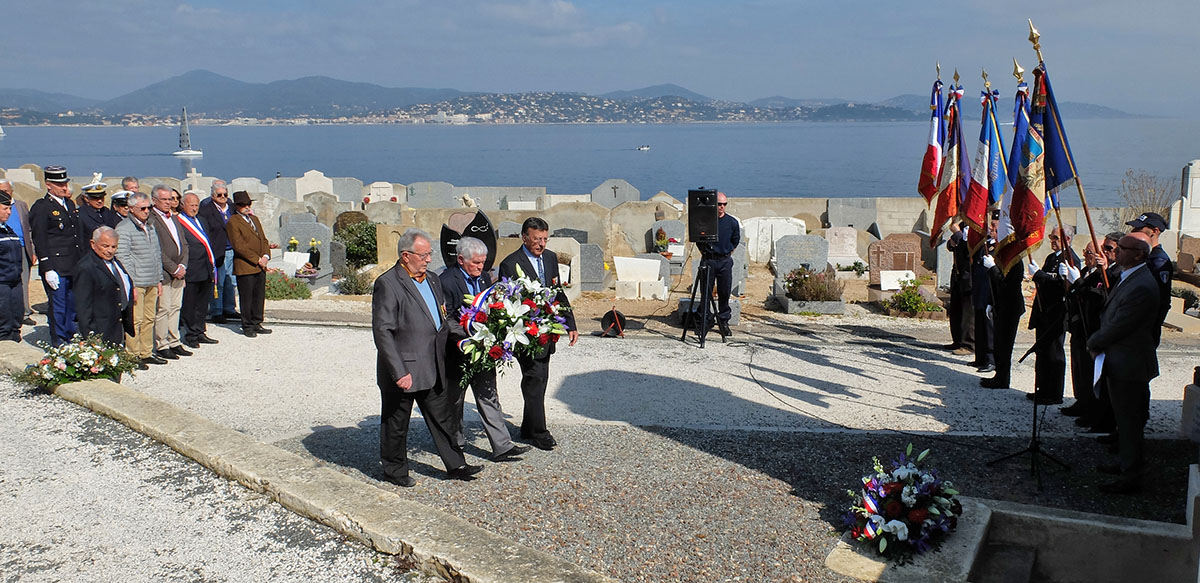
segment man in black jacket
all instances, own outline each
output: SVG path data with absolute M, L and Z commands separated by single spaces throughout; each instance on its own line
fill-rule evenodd
M 547 428 L 545 412 L 545 394 L 547 389 L 550 357 L 555 351 L 555 342 L 550 342 L 542 354 L 536 357 L 518 356 L 522 374 L 521 386 L 524 403 L 524 408 L 521 429 L 521 437 L 540 449 L 551 450 L 558 444 Z M 539 217 L 532 217 L 525 220 L 522 227 L 523 246 L 502 261 L 499 271 L 501 277 L 518 278 L 518 266 L 524 276 L 550 287 L 561 286 L 556 253 L 545 248 L 549 238 L 548 223 Z M 578 333 L 573 315 L 567 310 L 565 317 L 571 347 L 578 341 Z M 569 301 L 560 287 L 555 299 L 561 305 L 569 307 Z
M 118 235 L 112 227 L 102 226 L 93 231 L 89 250 L 77 264 L 75 271 L 75 300 L 80 334 L 84 336 L 97 333 L 108 343 L 124 346 L 125 333 L 134 334 L 132 314 L 132 281 L 115 255 L 118 244 Z
M 208 316 L 214 323 L 225 323 L 228 319 L 238 320 L 240 316 L 236 309 L 237 292 L 233 270 L 233 248 L 228 239 L 225 227 L 229 219 L 237 213 L 229 197 L 228 188 L 223 180 L 214 180 L 210 190 L 210 197 L 201 202 L 198 214 L 206 232 L 214 255 L 216 296 L 209 301 Z
M 1064 348 L 1067 318 L 1066 293 L 1068 278 L 1060 274 L 1060 267 L 1078 269 L 1080 262 L 1078 257 L 1069 246 L 1075 229 L 1069 225 L 1062 225 L 1048 235 L 1052 250 L 1040 267 L 1030 258 L 1030 269 L 1036 292 L 1029 324 L 1030 328 L 1036 330 L 1035 351 L 1035 392 L 1026 396 L 1042 405 L 1062 404 L 1065 382 L 1066 360 Z
M 464 356 L 456 343 L 471 336 L 471 331 L 460 324 L 459 315 L 467 295 L 474 297 L 488 289 L 492 282 L 490 275 L 483 270 L 489 250 L 484 242 L 472 237 L 462 237 L 457 244 L 457 264 L 446 267 L 440 276 L 449 330 L 449 343 L 446 350 L 447 374 L 449 378 L 448 389 L 455 393 L 455 418 L 458 423 L 455 432 L 455 439 L 460 447 L 466 444 L 462 427 L 465 398 L 465 388 L 462 383 Z M 469 380 L 479 414 L 496 461 L 512 458 L 528 451 L 528 446 L 513 445 L 497 393 L 495 370 L 488 370 L 477 374 Z
M 219 341 L 206 336 L 206 318 L 213 293 L 214 269 L 214 251 L 203 223 L 198 216 L 200 204 L 199 196 L 193 191 L 188 191 L 183 195 L 178 224 L 183 227 L 183 237 L 188 247 L 188 260 L 186 270 L 183 300 L 180 314 L 184 329 L 182 343 L 191 348 L 198 348 L 200 344 L 215 344 Z
M 79 209 L 79 219 L 81 231 L 80 240 L 84 242 L 91 241 L 92 234 L 98 227 L 105 226 L 115 228 L 122 218 L 116 212 L 105 205 L 104 201 L 106 194 L 106 185 L 101 182 L 88 185 L 83 188 L 84 203 Z
M 47 190 L 46 196 L 34 202 L 29 213 L 30 229 L 38 255 L 38 266 L 48 300 L 48 324 L 52 346 L 58 346 L 70 339 L 77 332 L 72 273 L 81 255 L 80 230 L 76 207 L 70 196 L 71 192 L 67 170 L 61 166 L 49 166 L 44 169 L 44 179 Z

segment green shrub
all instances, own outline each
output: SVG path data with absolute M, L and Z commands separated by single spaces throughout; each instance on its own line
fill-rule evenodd
M 357 268 L 377 262 L 376 222 L 364 221 L 347 226 L 334 235 L 334 239 L 346 245 L 346 260 L 349 267 Z
M 797 301 L 841 301 L 844 283 L 837 280 L 834 271 L 815 272 L 803 267 L 801 267 L 789 272 L 785 278 L 785 291 L 788 298 Z
M 268 271 L 266 280 L 265 293 L 265 299 L 272 300 L 305 299 L 311 299 L 311 291 L 305 281 L 301 279 L 289 278 L 280 271 Z
M 372 293 L 373 289 L 373 281 L 369 272 L 359 273 L 358 269 L 347 267 L 340 271 L 336 274 L 339 279 L 336 283 L 336 287 L 339 294 L 348 295 L 367 295 Z
M 904 280 L 900 282 L 900 290 L 889 299 L 883 302 L 884 308 L 912 315 L 923 312 L 937 312 L 942 311 L 941 306 L 928 300 L 920 293 L 919 287 L 927 278 L 921 277 L 914 280 Z

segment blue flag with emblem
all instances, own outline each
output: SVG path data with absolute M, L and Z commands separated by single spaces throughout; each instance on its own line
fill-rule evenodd
M 1041 80 L 1045 89 L 1045 111 L 1043 117 L 1043 125 L 1045 185 L 1047 197 L 1047 208 L 1059 208 L 1058 192 L 1075 184 L 1078 179 L 1077 171 L 1053 92 L 1045 65 L 1043 62 L 1039 67 L 1042 73 Z

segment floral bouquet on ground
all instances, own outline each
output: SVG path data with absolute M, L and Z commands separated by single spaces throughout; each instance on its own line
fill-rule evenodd
M 47 389 L 51 389 L 61 384 L 98 378 L 106 378 L 117 379 L 121 374 L 135 370 L 138 361 L 123 347 L 106 342 L 100 336 L 93 334 L 85 338 L 76 335 L 69 341 L 57 347 L 52 347 L 43 342 L 38 345 L 46 350 L 46 355 L 35 364 L 30 365 L 23 371 L 14 376 L 14 380 Z
M 845 528 L 853 539 L 871 543 L 880 555 L 898 559 L 902 564 L 916 555 L 937 548 L 948 533 L 956 528 L 958 518 L 962 513 L 961 503 L 954 498 L 958 493 L 950 481 L 939 479 L 936 470 L 921 468 L 921 463 L 931 451 L 927 449 L 914 458 L 910 458 L 913 447 L 910 443 L 905 452 L 885 470 L 878 457 L 874 458 L 874 472 L 862 477 L 862 489 L 846 491 L 855 500 L 845 516 Z
M 527 278 L 518 266 L 518 279 L 503 278 L 476 296 L 464 295 L 465 306 L 460 310 L 460 323 L 470 336 L 457 344 L 465 356 L 462 381 L 464 388 L 477 373 L 510 366 L 517 355 L 537 356 L 567 332 L 564 314 L 570 309 L 554 299 L 561 289 L 556 286 L 544 286 L 538 281 Z

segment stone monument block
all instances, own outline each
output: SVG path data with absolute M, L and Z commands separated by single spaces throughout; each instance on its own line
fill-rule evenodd
M 1200 238 L 1193 237 L 1185 235 L 1180 242 L 1178 250 L 1180 254 L 1189 254 L 1194 260 L 1200 257 Z
M 954 258 L 953 253 L 948 247 L 945 240 L 937 245 L 935 249 L 936 255 L 935 262 L 936 286 L 940 288 L 949 289 Z M 964 241 L 958 244 L 966 244 Z
M 305 200 L 306 195 L 313 193 L 326 193 L 333 197 L 334 190 L 333 181 L 318 170 L 313 169 L 306 172 L 301 177 L 296 179 L 295 186 L 296 200 Z
M 746 281 L 748 277 L 748 267 L 749 269 L 747 247 L 744 240 L 734 251 L 732 255 L 733 263 L 731 293 L 733 295 L 741 295 L 745 294 Z
M 825 233 L 825 237 L 829 244 L 829 251 L 828 262 L 835 267 L 839 266 L 851 267 L 856 262 L 867 263 L 858 256 L 857 248 L 858 240 L 858 230 L 852 227 L 829 227 Z
M 278 177 L 268 182 L 268 191 L 272 194 L 286 200 L 297 201 L 301 200 L 297 197 L 296 190 L 297 177 Z M 237 191 L 231 188 L 231 193 Z
M 363 186 L 362 180 L 352 177 L 334 177 L 332 180 L 332 190 L 328 191 L 333 194 L 341 201 L 356 204 L 361 201 Z
M 317 217 L 313 214 L 309 212 L 303 212 L 301 213 L 281 213 L 279 216 L 279 223 L 281 227 L 286 224 L 295 222 L 296 223 L 317 223 Z
M 361 211 L 346 211 L 338 215 L 335 219 L 333 226 L 333 232 L 336 234 L 345 228 L 358 223 L 369 222 L 367 214 Z
M 880 272 L 880 289 L 885 291 L 894 290 L 899 290 L 901 282 L 908 280 L 915 280 L 917 276 L 912 270 L 884 270 Z
M 741 240 L 746 245 L 749 260 L 758 263 L 767 263 L 773 256 L 775 243 L 779 238 L 789 235 L 807 235 L 806 221 L 792 217 L 753 217 L 741 222 Z
M 813 271 L 824 271 L 828 263 L 828 253 L 829 243 L 823 237 L 812 235 L 789 235 L 779 239 L 775 245 L 776 251 L 774 261 L 776 277 L 783 277 L 795 269 L 803 266 Z
M 240 177 L 233 180 L 226 185 L 229 193 L 240 191 L 245 191 L 250 194 L 252 198 L 261 193 L 269 192 L 268 187 L 263 184 L 261 180 L 255 177 Z
M 307 208 L 317 217 L 317 221 L 332 228 L 332 226 L 338 214 L 351 210 L 353 206 L 352 203 L 342 202 L 328 192 L 314 192 L 303 195 L 303 201 Z
M 407 204 L 413 208 L 461 208 L 461 201 L 454 185 L 444 182 L 419 182 L 408 185 Z
M 516 237 L 520 238 L 522 224 L 511 221 L 501 221 L 496 229 L 498 238 Z
M 380 181 L 372 183 L 366 188 L 367 192 L 364 196 L 364 204 L 368 204 L 374 202 L 404 202 L 399 197 L 392 183 Z
M 403 212 L 404 208 L 402 204 L 390 202 L 373 202 L 364 206 L 363 211 L 371 222 L 389 224 L 398 224 L 404 221 Z
M 320 252 L 320 256 L 318 268 L 319 273 L 327 270 L 332 271 L 329 261 L 330 257 L 330 245 L 332 237 L 332 228 L 319 223 L 305 222 L 290 222 L 280 226 L 279 233 L 283 242 L 282 246 L 286 248 L 286 242 L 293 237 L 299 242 L 297 251 L 301 253 L 307 253 L 312 239 L 319 241 L 317 247 Z
M 259 217 L 268 240 L 281 245 L 286 242 L 286 238 L 281 240 L 279 236 L 279 218 L 281 214 L 290 213 L 306 213 L 306 208 L 303 203 L 292 200 L 282 199 L 269 193 L 265 193 L 257 196 L 251 196 L 254 200 L 253 208 L 255 215 Z
M 330 241 L 330 252 L 329 263 L 331 268 L 337 273 L 345 269 L 347 265 L 346 248 L 345 244 L 336 240 Z
M 24 168 L 7 169 L 3 175 L 9 182 L 15 185 L 19 183 L 28 185 L 36 189 L 42 189 L 36 173 L 32 169 Z
M 646 249 L 648 252 L 653 251 L 658 231 L 662 229 L 667 237 L 668 241 L 672 238 L 683 244 L 686 240 L 686 224 L 678 220 L 669 219 L 667 220 L 657 220 L 651 226 L 646 235 Z
M 878 217 L 876 202 L 875 198 L 832 198 L 828 200 L 827 212 L 828 222 L 831 227 L 851 227 L 872 232 L 878 235 L 878 228 L 876 224 Z
M 608 179 L 591 191 L 591 201 L 607 208 L 611 209 L 625 202 L 641 200 L 640 191 L 623 179 Z
M 870 285 L 880 285 L 879 273 L 884 270 L 905 270 L 912 271 L 920 275 L 924 269 L 921 265 L 921 237 L 914 233 L 895 233 L 870 245 L 868 252 L 869 267 L 871 274 Z
M 562 238 L 571 238 L 582 244 L 588 243 L 588 232 L 586 231 L 570 228 L 561 228 L 551 232 L 551 237 Z
M 665 282 L 670 280 L 671 272 L 670 262 L 664 257 L 656 253 L 646 253 L 644 254 L 638 254 L 634 257 L 641 259 L 653 260 L 659 262 L 660 267 L 657 279 Z
M 602 248 L 596 244 L 580 244 L 580 271 L 582 291 L 603 291 L 605 278 L 605 273 Z

